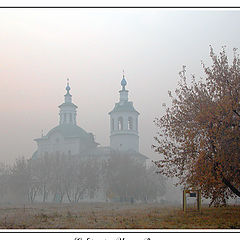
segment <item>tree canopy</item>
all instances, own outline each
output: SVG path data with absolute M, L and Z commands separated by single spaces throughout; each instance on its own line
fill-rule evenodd
M 106 181 L 107 191 L 115 200 L 119 199 L 121 201 L 128 201 L 132 199 L 140 201 L 155 201 L 159 197 L 164 195 L 166 191 L 165 180 L 163 176 L 156 173 L 156 167 L 146 168 L 145 163 L 136 159 L 132 156 L 126 153 L 117 151 L 112 151 L 107 168 Z
M 160 153 L 162 157 L 156 163 L 159 168 L 160 173 L 170 177 L 177 177 L 181 185 L 198 187 L 202 190 L 203 196 L 212 200 L 210 204 L 224 204 L 229 197 L 240 196 L 240 88 L 240 61 L 237 49 L 233 49 L 233 59 L 230 65 L 225 46 L 218 56 L 210 45 L 210 56 L 213 64 L 209 67 L 202 63 L 203 69 L 205 73 L 205 77 L 197 81 L 194 75 L 191 80 L 189 84 L 186 74 L 186 66 L 179 74 L 180 80 L 174 94 L 169 93 L 172 104 L 163 116 L 154 120 L 158 130 L 156 137 L 154 138 L 156 143 L 152 146 L 155 152 Z

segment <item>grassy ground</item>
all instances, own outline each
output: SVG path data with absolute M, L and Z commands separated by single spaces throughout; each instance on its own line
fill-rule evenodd
M 132 204 L 134 205 L 103 203 L 82 203 L 78 204 L 42 204 L 11 206 L 0 206 L 0 228 L 3 229 L 85 229 L 138 229 L 142 228 L 151 229 L 240 229 L 240 207 L 234 206 L 229 207 L 213 208 L 204 207 L 201 213 L 195 212 L 189 212 L 183 213 L 180 207 L 161 206 L 158 204 Z

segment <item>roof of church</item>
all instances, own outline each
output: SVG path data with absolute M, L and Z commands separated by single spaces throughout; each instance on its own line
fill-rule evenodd
M 63 106 L 74 106 L 76 109 L 77 107 L 75 104 L 66 102 L 58 106 L 59 108 Z
M 33 160 L 37 159 L 37 150 L 33 153 L 32 158 Z
M 66 138 L 71 137 L 75 137 L 80 138 L 86 142 L 97 144 L 94 140 L 93 134 L 92 133 L 88 133 L 83 129 L 80 127 L 76 125 L 70 124 L 62 124 L 60 125 L 59 125 L 50 130 L 46 135 L 41 138 L 35 139 L 37 140 L 44 139 L 48 139 L 50 135 L 56 132 L 60 133 L 62 136 Z
M 60 125 L 59 125 L 50 130 L 46 136 L 48 136 L 54 132 L 59 132 L 65 137 L 78 137 L 89 138 L 89 133 L 88 133 L 80 127 L 76 125 L 70 124 L 62 124 Z
M 136 111 L 134 107 L 133 108 L 133 103 L 128 101 L 124 101 L 126 102 L 122 102 L 116 103 L 114 109 L 110 112 L 108 113 L 110 114 L 114 112 L 136 112 L 138 114 L 140 113 Z

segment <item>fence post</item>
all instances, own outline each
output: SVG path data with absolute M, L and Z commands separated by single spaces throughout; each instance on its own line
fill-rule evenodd
M 183 210 L 185 213 L 186 209 L 186 190 L 183 190 Z
M 198 190 L 198 195 L 197 202 L 198 204 L 197 203 L 198 207 L 198 211 L 201 212 L 201 190 Z

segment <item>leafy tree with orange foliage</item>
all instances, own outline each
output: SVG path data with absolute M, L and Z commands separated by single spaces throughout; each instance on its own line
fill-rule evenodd
M 163 158 L 156 162 L 159 168 L 159 172 L 169 177 L 176 177 L 180 180 L 178 183 L 188 187 L 192 186 L 200 188 L 204 197 L 211 199 L 210 205 L 226 204 L 226 198 L 240 196 L 240 59 L 237 53 L 237 49 L 233 49 L 233 60 L 230 65 L 228 59 L 224 46 L 220 52 L 220 56 L 215 54 L 212 47 L 210 45 L 210 55 L 212 62 L 212 66 L 208 67 L 202 63 L 205 74 L 205 78 L 198 81 L 192 75 L 191 84 L 187 83 L 186 70 L 185 65 L 179 74 L 180 80 L 174 96 L 169 92 L 172 103 L 171 107 L 166 109 L 166 113 L 160 118 L 156 118 L 154 121 L 158 129 L 157 136 L 154 138 L 157 143 L 152 146 L 155 152 L 160 153 Z

